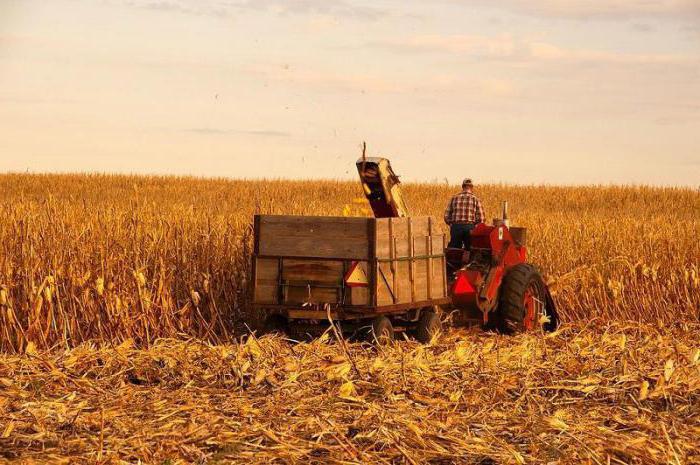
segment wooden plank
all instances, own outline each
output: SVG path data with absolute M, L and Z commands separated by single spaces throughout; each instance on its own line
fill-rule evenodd
M 428 299 L 432 298 L 433 267 L 433 262 L 432 258 L 427 258 L 427 288 L 426 290 Z M 428 234 L 426 237 L 426 241 L 425 248 L 426 246 L 427 255 L 433 255 L 432 217 L 428 217 Z
M 358 291 L 357 300 L 364 299 L 368 305 L 376 305 L 377 285 L 377 267 L 376 258 L 377 236 L 377 219 L 372 219 L 367 223 L 368 231 L 367 235 L 369 239 L 368 250 L 369 261 L 367 264 L 367 270 L 368 284 L 366 296 Z M 355 301 L 354 298 L 355 293 L 351 293 L 351 303 Z
M 255 255 L 259 255 L 259 249 L 260 227 L 260 215 L 254 215 L 253 232 L 254 230 L 254 243 L 253 252 Z
M 403 271 L 405 262 L 400 262 L 395 259 L 399 256 L 397 252 L 399 245 L 398 238 L 395 236 L 393 236 L 393 255 L 392 260 L 393 284 L 392 291 L 394 295 L 395 302 L 401 302 L 402 290 L 402 278 L 407 277 L 407 273 Z
M 398 303 L 406 303 L 411 302 L 411 292 L 410 269 L 411 263 L 406 260 L 396 262 L 397 287 L 394 290 L 396 297 Z
M 284 299 L 284 291 L 282 275 L 283 267 L 283 259 L 280 257 L 278 257 L 277 262 L 278 268 L 278 272 L 277 277 L 278 275 L 277 290 L 278 290 L 277 295 L 277 299 L 278 303 L 282 303 Z
M 404 311 L 409 309 L 425 307 L 435 305 L 445 305 L 450 303 L 450 299 L 444 296 L 443 298 L 412 302 L 393 305 L 380 306 L 368 308 L 361 308 L 363 307 L 345 309 L 349 317 L 351 315 L 363 314 L 370 316 L 376 314 L 395 313 Z
M 350 294 L 348 286 L 344 282 L 345 277 L 352 262 L 344 261 L 342 263 L 341 285 L 340 298 L 339 300 L 341 304 L 345 304 L 350 302 Z
M 334 304 L 339 303 L 339 289 L 334 289 L 315 286 L 307 286 L 305 282 L 301 281 L 291 281 L 285 282 L 283 303 L 288 304 L 307 304 L 305 303 L 320 304 L 329 303 Z
M 446 262 L 446 258 L 444 254 L 444 251 L 446 247 L 446 235 L 443 233 L 442 238 L 443 253 L 441 266 L 442 280 L 442 291 L 446 297 L 447 295 L 447 289 Z
M 310 256 L 322 258 L 360 259 L 368 259 L 368 226 L 369 218 L 321 217 L 262 215 L 259 218 L 258 247 L 260 255 L 305 257 Z
M 425 240 L 428 236 L 424 234 L 414 234 L 414 256 L 424 256 L 430 254 L 426 246 L 426 240 Z
M 343 262 L 336 261 L 320 260 L 285 259 L 283 268 L 282 277 L 283 280 L 301 281 L 311 281 L 327 283 L 340 284 L 343 278 Z
M 277 302 L 278 278 L 278 259 L 260 259 L 256 258 L 255 269 L 255 278 L 254 287 L 255 285 L 254 300 L 255 303 L 268 303 L 272 304 Z
M 415 246 L 414 236 L 412 232 L 412 222 L 411 218 L 407 218 L 407 237 L 409 252 L 409 256 L 411 259 L 409 263 L 409 273 L 410 291 L 411 301 L 416 301 L 415 276 L 415 263 L 413 259 Z
M 327 311 L 323 310 L 301 309 L 291 309 L 287 311 L 288 318 L 293 319 L 306 319 L 327 320 Z M 334 321 L 338 319 L 338 312 L 331 312 L 331 317 Z
M 375 219 L 375 238 L 376 236 L 375 255 L 376 258 L 385 259 L 390 258 L 391 254 L 391 242 L 390 240 L 391 234 L 389 230 L 391 218 Z
M 414 302 L 428 299 L 427 289 L 430 276 L 427 274 L 427 259 L 415 259 L 413 266 L 415 267 L 413 282 L 415 289 L 415 293 L 412 299 Z
M 396 257 L 396 241 L 394 233 L 395 218 L 389 218 L 389 226 L 388 230 L 390 246 L 390 257 L 392 261 L 390 262 L 390 266 L 392 278 L 391 285 L 391 291 L 393 302 L 396 303 L 398 302 L 398 298 L 397 293 L 398 293 L 396 265 L 395 259 Z
M 409 257 L 410 251 L 408 236 L 408 218 L 395 218 L 392 222 L 392 234 L 395 240 L 394 257 L 392 258 Z
M 364 217 L 351 217 L 329 216 L 286 215 L 259 215 L 261 226 L 265 225 L 280 224 L 284 225 L 293 224 L 301 226 L 311 225 L 318 226 L 328 225 L 332 226 L 345 225 L 355 226 L 359 225 L 364 226 L 369 221 L 375 219 Z
M 415 237 L 423 237 L 430 234 L 430 230 L 429 225 L 432 217 L 416 217 L 412 219 L 412 231 Z M 417 245 L 420 245 L 422 249 L 422 243 L 417 243 Z M 418 250 L 416 250 L 416 255 L 420 254 Z
M 387 262 L 378 263 L 377 271 L 378 269 L 377 284 L 377 296 L 375 305 L 379 306 L 395 304 L 396 300 L 393 294 L 393 287 L 392 282 L 393 278 L 393 274 L 391 270 L 391 264 Z
M 428 298 L 427 288 L 430 277 L 426 269 L 426 260 L 418 257 L 428 255 L 430 250 L 426 247 L 426 238 L 430 233 L 430 217 L 417 217 L 411 219 L 411 233 L 413 237 L 412 243 L 413 247 L 412 254 L 413 259 L 412 262 L 413 273 L 412 282 L 412 301 L 424 300 Z
M 375 307 L 375 306 L 368 307 L 364 306 L 350 307 L 341 307 L 337 309 L 337 315 L 338 319 L 346 319 L 369 318 L 377 314 L 396 313 L 404 312 L 409 309 L 425 307 L 435 305 L 450 304 L 450 299 L 446 297 L 445 298 L 414 302 L 402 304 L 382 306 Z M 289 305 L 263 304 L 254 304 L 253 308 L 262 308 L 278 310 L 285 312 L 293 310 L 301 310 L 298 306 L 293 304 Z
M 362 305 L 366 306 L 372 304 L 369 299 L 370 295 L 370 287 L 347 287 L 349 296 L 347 304 L 352 305 Z
M 426 281 L 427 287 L 426 291 L 427 295 L 427 298 L 432 298 L 433 293 L 432 290 L 434 277 L 433 274 L 433 258 L 426 258 L 426 271 L 427 277 Z M 430 254 L 432 254 L 432 236 L 426 236 L 425 239 L 426 245 L 426 249 L 430 251 Z
M 253 303 L 255 303 L 257 298 L 256 296 L 257 284 L 257 258 L 254 253 L 251 261 L 252 283 L 252 290 L 250 298 Z

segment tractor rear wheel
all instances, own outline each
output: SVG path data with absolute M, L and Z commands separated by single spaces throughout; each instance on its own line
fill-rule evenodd
M 507 333 L 533 331 L 553 331 L 556 327 L 556 315 L 553 308 L 549 308 L 547 290 L 546 286 L 538 270 L 531 264 L 521 263 L 510 269 L 504 278 L 502 283 L 497 318 L 503 331 Z
M 431 309 L 422 312 L 416 328 L 416 339 L 422 343 L 429 343 L 434 335 L 440 331 L 442 327 L 439 315 Z
M 382 345 L 387 344 L 394 340 L 394 328 L 389 318 L 380 315 L 374 318 L 368 332 L 369 340 L 373 342 L 376 342 Z

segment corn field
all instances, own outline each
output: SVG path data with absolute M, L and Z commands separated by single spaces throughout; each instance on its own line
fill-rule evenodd
M 326 181 L 264 181 L 95 175 L 46 175 L 8 174 L 0 176 L 0 351 L 13 353 L 35 349 L 68 348 L 93 339 L 117 344 L 129 340 L 143 347 L 163 337 L 196 337 L 213 342 L 228 342 L 258 323 L 248 306 L 252 216 L 257 213 L 313 215 L 369 215 L 359 183 Z M 501 200 L 509 200 L 512 223 L 527 227 L 530 260 L 538 265 L 551 284 L 563 321 L 635 321 L 664 326 L 700 320 L 700 192 L 692 189 L 637 187 L 564 187 L 485 185 L 476 187 L 488 217 L 499 217 Z M 443 209 L 457 187 L 434 184 L 405 185 L 405 196 L 412 214 L 442 217 Z
M 369 215 L 358 183 L 323 181 L 239 181 L 92 175 L 10 175 L 0 175 L 0 465 L 11 464 L 331 464 L 653 464 L 700 464 L 700 244 L 700 192 L 689 189 L 615 187 L 477 186 L 488 216 L 498 217 L 501 200 L 510 201 L 512 223 L 528 228 L 529 253 L 550 284 L 564 324 L 555 333 L 503 335 L 474 328 L 455 328 L 424 345 L 408 339 L 381 346 L 347 341 L 331 329 L 312 341 L 292 343 L 280 336 L 249 333 L 259 322 L 248 306 L 252 216 L 256 213 L 319 215 Z M 425 184 L 404 186 L 411 214 L 440 216 L 455 186 Z

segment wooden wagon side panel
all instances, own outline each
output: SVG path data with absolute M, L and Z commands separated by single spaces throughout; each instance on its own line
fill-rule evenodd
M 401 304 L 446 297 L 445 284 L 445 264 L 443 254 L 444 238 L 431 217 L 411 217 L 407 218 L 396 218 L 378 219 L 376 228 L 377 284 L 377 306 Z
M 368 222 L 373 220 L 368 218 L 342 217 L 316 217 L 269 215 L 261 215 L 256 219 L 258 234 L 256 245 L 257 253 L 262 256 L 304 257 L 315 258 L 358 259 L 368 260 L 368 245 L 370 238 L 368 234 Z
M 424 302 L 445 297 L 445 264 L 443 252 L 444 238 L 430 217 L 400 218 L 344 218 L 324 217 L 256 216 L 255 233 L 255 303 L 260 304 L 278 304 L 331 303 L 352 306 L 376 307 L 406 305 L 416 302 Z M 346 273 L 358 261 L 368 281 L 366 287 L 349 286 L 345 282 Z
M 427 294 L 427 299 L 436 299 L 446 297 L 446 261 L 444 255 L 444 249 L 446 245 L 445 236 L 440 229 L 439 225 L 435 224 L 435 219 L 431 217 L 427 217 L 422 230 L 421 236 L 416 238 L 416 243 L 421 242 L 421 255 L 428 257 L 422 262 L 421 267 L 425 272 L 425 283 Z

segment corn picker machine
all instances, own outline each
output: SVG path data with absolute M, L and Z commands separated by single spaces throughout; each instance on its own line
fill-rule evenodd
M 491 225 L 479 224 L 472 230 L 470 250 L 448 248 L 445 236 L 432 217 L 411 217 L 401 192 L 399 178 L 393 171 L 388 159 L 363 157 L 356 163 L 364 194 L 374 214 L 373 218 L 264 215 L 256 215 L 254 224 L 253 297 L 254 307 L 261 310 L 266 330 L 284 331 L 293 336 L 321 333 L 330 320 L 340 324 L 343 330 L 367 336 L 377 341 L 393 339 L 396 332 L 405 332 L 426 343 L 441 327 L 442 315 L 448 311 L 454 312 L 457 321 L 477 321 L 485 327 L 507 333 L 526 331 L 553 331 L 559 323 L 554 302 L 547 286 L 537 269 L 527 262 L 526 228 L 510 227 L 505 201 L 502 218 L 494 219 Z

